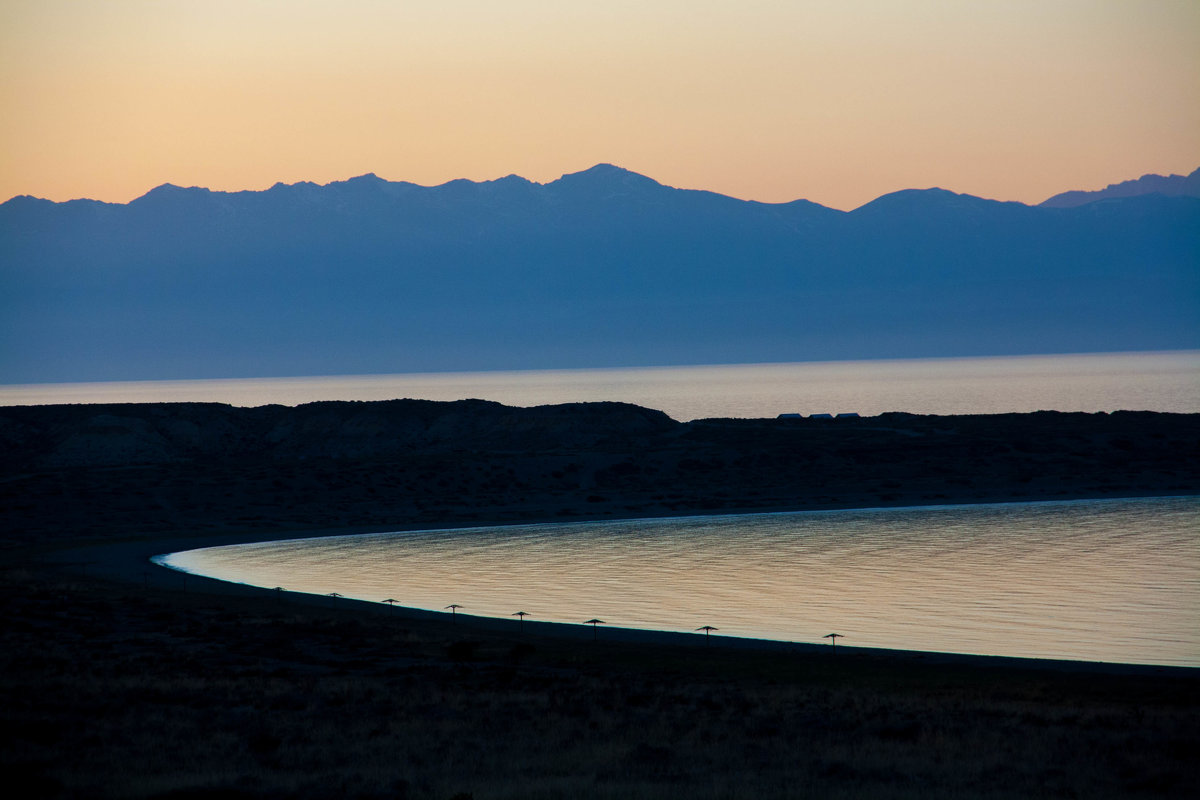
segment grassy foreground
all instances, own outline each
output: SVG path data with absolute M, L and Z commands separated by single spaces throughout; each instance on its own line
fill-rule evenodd
M 26 797 L 151 798 L 258 797 L 460 798 L 1069 797 L 1180 797 L 1200 780 L 1200 677 L 1187 671 L 1143 669 L 1124 674 L 1001 666 L 839 650 L 770 652 L 690 645 L 576 640 L 425 617 L 400 609 L 212 590 L 203 582 L 152 569 L 143 583 L 107 580 L 11 551 L 2 569 L 3 634 L 0 643 L 0 770 Z

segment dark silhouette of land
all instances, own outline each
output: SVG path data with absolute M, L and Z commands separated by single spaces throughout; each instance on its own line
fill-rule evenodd
M 245 409 L 213 404 L 14 407 L 0 411 L 0 769 L 22 797 L 218 797 L 499 798 L 546 797 L 1160 797 L 1185 795 L 1200 779 L 1200 675 L 1189 669 L 996 659 L 783 644 L 637 632 L 475 618 L 337 598 L 231 585 L 146 566 L 146 556 L 178 547 L 323 533 L 558 519 L 608 518 L 729 511 L 1198 493 L 1200 482 L 1200 415 L 1141 413 L 928 417 L 899 414 L 857 419 L 704 420 L 683 424 L 635 405 L 601 404 L 514 409 L 491 403 L 394 401 Z
M 5 539 L 13 543 L 136 535 L 344 527 L 660 516 L 691 513 L 809 509 L 1196 493 L 1200 488 L 1200 415 L 1139 412 L 930 416 L 895 414 L 845 419 L 716 419 L 677 423 L 660 412 L 616 402 L 518 408 L 482 401 L 438 402 L 401 400 L 239 408 L 218 404 L 132 404 L 0 408 L 0 467 Z

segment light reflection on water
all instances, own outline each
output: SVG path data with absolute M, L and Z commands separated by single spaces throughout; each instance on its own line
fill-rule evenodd
M 680 422 L 705 417 L 773 418 L 781 413 L 857 412 L 867 416 L 893 411 L 927 414 L 963 414 L 1029 412 L 1040 410 L 1081 411 L 1150 410 L 1181 413 L 1200 412 L 1200 351 L 925 359 L 613 369 L 592 369 L 211 380 L 57 384 L 0 387 L 0 405 L 133 402 L 222 402 L 246 407 L 274 403 L 292 405 L 322 400 L 383 400 L 406 397 L 441 401 L 480 398 L 517 406 L 598 401 L 623 401 L 662 411 Z
M 437 610 L 455 602 L 474 615 L 507 617 L 522 609 L 534 619 L 576 623 L 594 616 L 624 627 L 685 631 L 712 624 L 728 635 L 812 642 L 835 630 L 847 645 L 1120 662 L 1200 666 L 1200 497 L 815 512 L 499 527 L 270 542 L 176 553 L 165 559 L 173 567 L 234 581 L 371 600 L 393 597 L 410 606 Z

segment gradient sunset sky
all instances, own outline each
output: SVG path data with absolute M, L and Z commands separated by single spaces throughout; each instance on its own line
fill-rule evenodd
M 729 1 L 339 0 L 0 0 L 0 200 L 25 193 L 56 200 L 86 197 L 123 203 L 164 182 L 229 190 L 266 188 L 278 181 L 335 181 L 365 173 L 430 185 L 457 178 L 487 180 L 514 173 L 542 183 L 601 162 L 614 163 L 669 184 L 773 203 L 801 198 L 848 210 L 894 189 L 934 186 L 999 199 L 1036 203 L 1064 189 L 1092 189 L 1149 172 L 1186 173 L 1200 165 L 1200 3 L 1195 0 L 915 0 Z

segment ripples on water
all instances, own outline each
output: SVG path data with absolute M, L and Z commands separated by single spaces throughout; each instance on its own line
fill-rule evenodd
M 684 631 L 711 624 L 727 635 L 811 642 L 834 630 L 859 646 L 1121 662 L 1200 666 L 1200 498 L 1143 499 L 769 514 L 465 529 L 273 542 L 177 553 L 165 559 L 174 567 L 235 581 L 371 600 L 395 597 L 408 606 L 438 610 L 457 602 L 470 614 L 504 617 L 523 609 L 534 619 L 576 623 L 595 616 L 619 626 Z

